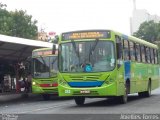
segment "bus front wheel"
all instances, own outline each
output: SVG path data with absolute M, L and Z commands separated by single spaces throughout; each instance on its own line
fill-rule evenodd
M 85 101 L 85 97 L 75 97 L 74 99 L 76 104 L 79 106 L 83 105 Z
M 127 88 L 125 88 L 124 95 L 120 96 L 119 97 L 119 102 L 122 104 L 126 104 L 128 100 L 128 93 L 127 95 L 128 91 L 127 93 Z
M 151 95 L 151 82 L 149 82 L 147 91 L 145 91 L 145 97 L 150 97 Z

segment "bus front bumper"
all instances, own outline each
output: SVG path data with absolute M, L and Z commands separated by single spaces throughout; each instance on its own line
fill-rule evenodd
M 65 86 L 59 85 L 58 88 L 59 96 L 86 96 L 90 97 L 88 96 L 92 97 L 90 96 L 96 97 L 100 97 L 105 96 L 103 97 L 107 96 L 105 97 L 110 96 L 117 96 L 117 92 L 115 91 L 117 91 L 115 82 L 114 84 L 107 85 L 107 86 L 100 87 L 96 87 L 80 88 L 76 88 Z
M 58 87 L 42 87 L 38 86 L 34 85 L 36 86 L 32 86 L 32 93 L 35 94 L 58 94 Z

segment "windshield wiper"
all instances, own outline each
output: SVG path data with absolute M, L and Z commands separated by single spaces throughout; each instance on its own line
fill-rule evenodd
M 45 67 L 46 69 L 47 65 L 43 57 L 41 55 L 40 57 L 46 67 Z
M 57 56 L 54 60 L 53 58 L 52 65 L 56 62 L 56 61 L 58 58 Z
M 90 48 L 89 57 L 89 61 L 90 63 L 91 56 L 93 53 L 98 43 L 99 39 L 95 39 L 95 41 L 91 49 Z

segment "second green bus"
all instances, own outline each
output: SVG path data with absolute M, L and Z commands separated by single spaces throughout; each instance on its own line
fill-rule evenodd
M 32 52 L 32 71 L 33 75 L 32 82 L 32 93 L 37 94 L 41 94 L 44 99 L 45 100 L 49 100 L 51 95 L 58 95 L 58 90 L 57 85 L 58 87 L 57 78 L 57 52 L 53 53 L 52 49 L 50 48 L 40 48 L 42 49 L 37 49 Z

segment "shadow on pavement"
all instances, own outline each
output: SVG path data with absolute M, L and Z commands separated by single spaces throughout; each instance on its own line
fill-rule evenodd
M 147 98 L 143 97 L 145 98 L 142 98 L 137 95 L 129 95 L 128 98 L 128 102 L 125 104 L 123 104 L 119 103 L 118 99 L 114 98 L 107 98 L 103 100 L 99 101 L 89 102 L 89 101 L 88 99 L 86 104 L 85 102 L 85 104 L 81 106 L 77 106 L 75 102 L 75 106 L 71 106 L 74 107 L 96 107 L 94 106 L 98 107 L 105 106 L 112 107 L 117 106 L 115 107 L 120 106 L 130 104 L 130 103 L 139 101 L 140 100 L 147 99 L 158 96 L 154 94 L 152 95 L 150 96 L 152 97 Z

